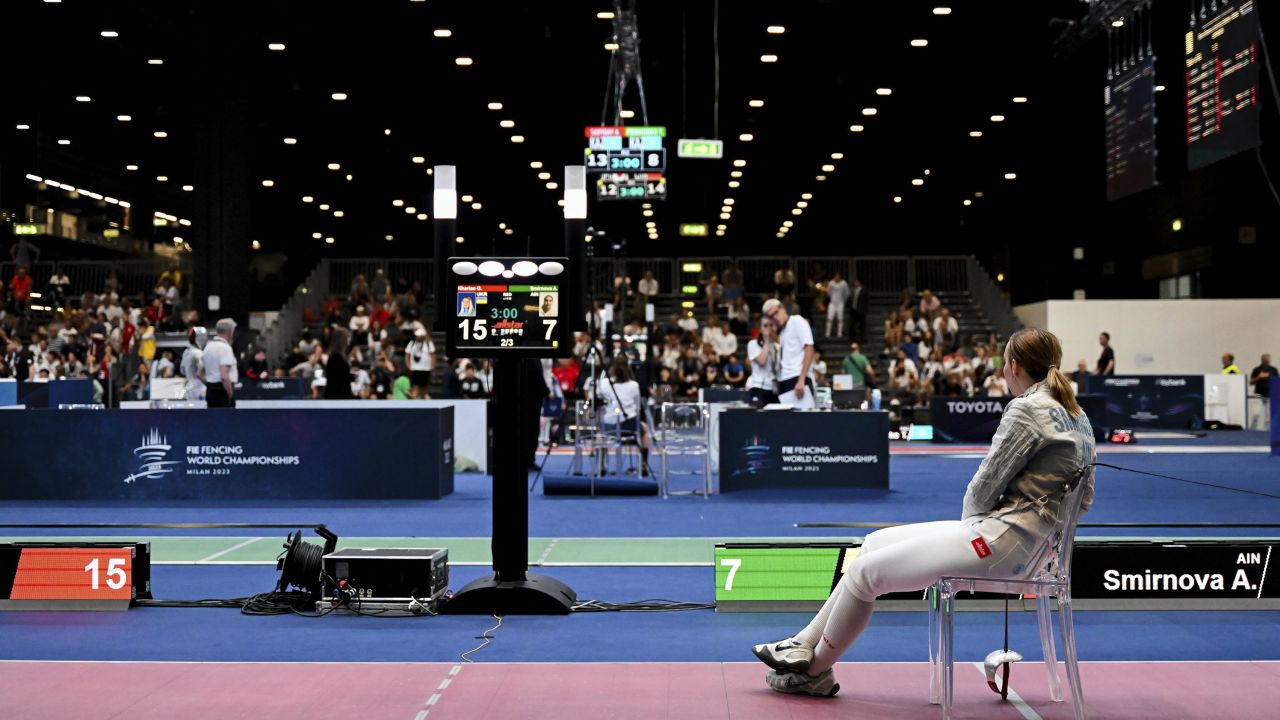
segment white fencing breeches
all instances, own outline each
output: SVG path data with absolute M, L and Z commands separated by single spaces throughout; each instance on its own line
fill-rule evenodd
M 843 336 L 844 312 L 845 308 L 843 304 L 829 303 L 827 307 L 826 336 L 831 337 L 832 324 L 835 320 L 837 329 L 836 336 Z

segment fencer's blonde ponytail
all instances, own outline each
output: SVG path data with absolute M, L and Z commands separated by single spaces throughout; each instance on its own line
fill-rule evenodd
M 1017 360 L 1020 366 L 1037 382 L 1044 381 L 1054 397 L 1067 411 L 1071 417 L 1076 418 L 1083 412 L 1067 377 L 1060 369 L 1062 354 L 1061 344 L 1056 336 L 1050 332 L 1032 327 L 1015 332 L 1008 341 L 1008 352 L 1011 359 Z

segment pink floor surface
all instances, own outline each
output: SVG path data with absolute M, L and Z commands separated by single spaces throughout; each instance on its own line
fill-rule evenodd
M 924 664 L 847 663 L 836 667 L 842 691 L 833 699 L 782 696 L 763 686 L 764 666 L 741 663 L 530 664 L 484 663 L 462 666 L 443 663 L 340 664 L 0 662 L 0 718 L 11 720 L 185 719 L 190 720 L 358 718 L 362 720 L 520 719 L 579 718 L 704 720 L 716 719 L 753 720 L 941 717 L 941 709 L 927 703 L 928 666 Z M 1272 719 L 1280 716 L 1280 662 L 1182 662 L 1176 663 L 1089 663 L 1081 666 L 1090 718 L 1193 718 Z M 971 664 L 957 666 L 956 718 L 1057 720 L 1072 717 L 1070 703 L 1050 703 L 1042 665 L 1027 663 L 1015 668 L 1012 686 L 1023 704 L 1005 703 L 987 689 L 979 669 Z

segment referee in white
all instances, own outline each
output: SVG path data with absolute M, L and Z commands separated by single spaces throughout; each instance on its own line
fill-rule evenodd
M 779 352 L 777 378 L 777 392 L 779 400 L 782 404 L 801 409 L 815 408 L 814 389 L 810 374 L 814 353 L 814 340 L 812 330 L 807 320 L 799 316 L 790 316 L 782 302 L 774 297 L 765 302 L 762 308 L 763 317 L 770 319 L 778 329 L 778 342 Z
M 238 379 L 238 370 L 234 351 L 231 345 L 236 327 L 235 321 L 230 318 L 224 318 L 217 321 L 215 328 L 216 335 L 208 340 L 201 359 L 202 371 L 206 386 L 206 400 L 208 408 L 223 407 L 234 407 L 234 387 Z

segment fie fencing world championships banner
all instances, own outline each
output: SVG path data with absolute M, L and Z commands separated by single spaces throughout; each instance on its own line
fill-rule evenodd
M 29 410 L 0 413 L 0 446 L 6 459 L 6 471 L 0 477 L 0 499 L 401 499 L 436 499 L 453 492 L 453 408 L 367 411 L 349 410 Z
M 811 412 L 806 411 L 724 410 L 719 417 L 720 492 L 749 489 L 806 487 L 825 488 L 854 487 L 888 489 L 889 483 L 888 413 L 884 412 L 856 411 Z
M 1164 376 L 1158 375 L 1136 376 L 1089 376 L 1085 381 L 1087 393 L 1106 396 L 1106 425 L 1115 428 L 1132 428 L 1136 427 L 1185 429 L 1198 426 L 1203 420 L 1205 405 L 1204 376 Z

